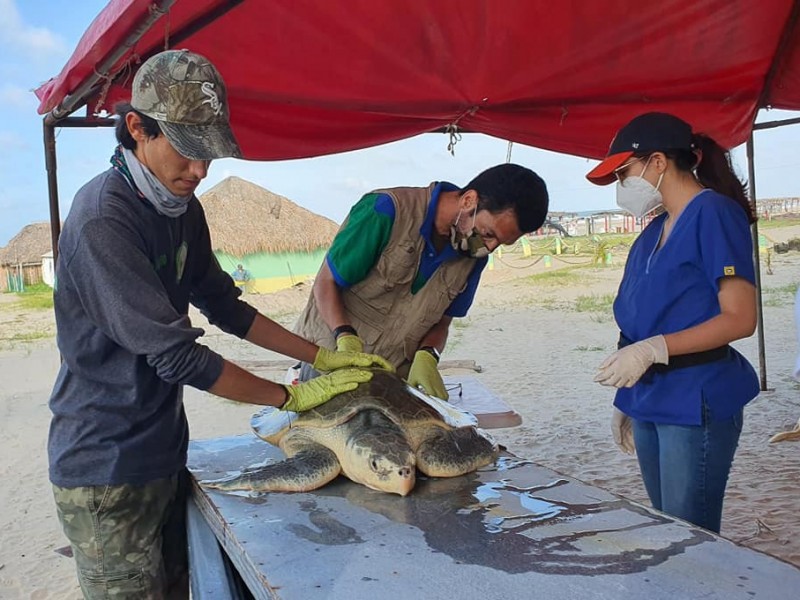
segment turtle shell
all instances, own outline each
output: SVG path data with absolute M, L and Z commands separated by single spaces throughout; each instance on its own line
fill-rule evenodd
M 266 407 L 252 417 L 251 426 L 256 435 L 272 444 L 277 445 L 284 433 L 291 427 L 297 428 L 326 429 L 341 425 L 363 410 L 378 410 L 402 429 L 412 426 L 419 427 L 428 423 L 433 426 L 447 428 L 470 427 L 477 426 L 477 419 L 470 413 L 457 408 L 442 400 L 427 395 L 411 387 L 397 375 L 381 370 L 376 370 L 371 381 L 360 384 L 355 390 L 341 394 L 313 409 L 302 413 L 280 410 L 273 407 Z

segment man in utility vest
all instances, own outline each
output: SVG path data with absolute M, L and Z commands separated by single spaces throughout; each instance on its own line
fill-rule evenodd
M 548 194 L 544 181 L 531 170 L 515 164 L 502 164 L 484 171 L 462 188 L 447 182 L 435 182 L 426 187 L 403 187 L 379 190 L 366 194 L 353 208 L 337 234 L 314 283 L 312 294 L 295 328 L 295 332 L 324 348 L 374 353 L 387 359 L 411 385 L 442 399 L 448 398 L 438 367 L 439 356 L 446 343 L 450 323 L 454 317 L 465 317 L 472 302 L 489 253 L 502 244 L 509 244 L 542 226 L 548 210 Z M 300 373 L 301 382 L 314 377 L 317 373 L 305 362 Z

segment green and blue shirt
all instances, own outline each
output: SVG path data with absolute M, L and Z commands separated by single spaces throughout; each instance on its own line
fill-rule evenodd
M 348 288 L 364 280 L 375 265 L 390 239 L 395 218 L 395 207 L 392 197 L 386 193 L 367 193 L 351 210 L 347 223 L 336 236 L 326 258 L 327 263 L 337 284 L 344 288 Z M 447 261 L 462 257 L 448 244 L 438 252 L 433 242 L 435 217 L 440 193 L 444 191 L 458 191 L 459 187 L 447 182 L 439 182 L 434 188 L 426 215 L 419 231 L 425 243 L 411 291 L 416 294 L 433 275 L 438 267 Z M 465 289 L 453 301 L 444 313 L 451 317 L 464 317 L 472 304 L 482 272 L 487 263 L 487 258 L 476 259 Z

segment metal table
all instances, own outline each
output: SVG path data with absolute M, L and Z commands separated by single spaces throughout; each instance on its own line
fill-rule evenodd
M 735 544 L 713 534 L 522 459 L 504 453 L 496 465 L 462 477 L 441 479 L 420 478 L 414 491 L 406 498 L 373 491 L 342 478 L 312 493 L 248 495 L 206 491 L 194 483 L 189 523 L 193 594 L 194 599 L 258 598 L 350 600 L 384 598 L 460 599 L 545 598 L 549 600 L 602 599 L 784 599 L 798 597 L 800 571 L 792 565 Z M 250 434 L 190 443 L 189 467 L 198 480 L 213 479 L 281 458 L 280 451 Z

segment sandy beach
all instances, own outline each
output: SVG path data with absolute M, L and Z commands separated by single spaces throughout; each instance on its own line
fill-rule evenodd
M 592 382 L 595 368 L 614 347 L 617 334 L 610 307 L 622 272 L 624 250 L 614 250 L 611 266 L 587 266 L 587 257 L 555 257 L 551 268 L 519 253 L 506 253 L 484 277 L 470 316 L 454 323 L 444 360 L 474 360 L 483 370 L 476 376 L 524 417 L 522 426 L 492 432 L 510 451 L 562 473 L 648 505 L 635 458 L 623 454 L 614 446 L 609 427 L 613 392 Z M 59 363 L 52 310 L 20 309 L 13 294 L 0 294 L 0 438 L 0 598 L 61 599 L 80 598 L 72 559 L 55 552 L 67 543 L 60 530 L 47 477 L 46 439 L 50 415 L 47 402 Z M 791 429 L 800 417 L 800 385 L 790 377 L 797 349 L 793 312 L 794 290 L 800 278 L 800 252 L 771 256 L 772 275 L 762 266 L 768 388 L 745 410 L 745 426 L 730 478 L 721 533 L 734 541 L 800 566 L 800 497 L 800 442 L 768 443 L 772 434 Z M 185 399 L 193 439 L 199 439 L 246 432 L 254 407 L 223 400 L 187 387 Z M 261 364 L 260 374 L 282 381 L 281 357 L 221 333 L 193 311 L 193 321 L 207 329 L 203 342 L 243 366 Z M 304 305 L 311 286 L 307 284 L 269 295 L 246 297 L 265 314 L 289 326 Z M 758 343 L 755 336 L 734 345 L 758 367 Z M 779 242 L 800 235 L 800 225 L 769 230 L 769 238 Z

